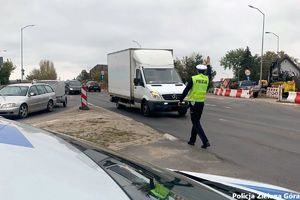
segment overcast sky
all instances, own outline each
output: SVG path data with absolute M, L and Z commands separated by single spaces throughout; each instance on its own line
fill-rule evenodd
M 295 57 L 300 59 L 300 2 L 296 0 L 207 0 L 111 0 L 107 1 L 101 0 L 1 0 L 0 33 L 0 50 L 7 50 L 7 52 L 0 51 L 0 56 L 11 59 L 17 67 L 10 79 L 20 79 L 21 74 L 20 43 L 20 32 L 21 27 L 31 24 L 36 26 L 24 29 L 24 60 L 25 78 L 33 68 L 38 68 L 40 59 L 49 59 L 53 62 L 59 77 L 63 80 L 75 78 L 84 69 L 88 70 L 97 64 L 106 64 L 107 53 L 138 46 L 131 40 L 136 40 L 145 48 L 169 48 L 174 50 L 174 56 L 180 58 L 195 52 L 206 56 L 210 54 L 213 68 L 217 71 L 216 80 L 222 77 L 228 77 L 231 73 L 222 69 L 219 62 L 226 52 L 233 49 L 249 47 L 253 54 L 260 54 L 261 48 L 262 26 L 262 15 L 256 10 L 249 8 L 249 4 L 259 8 L 266 14 L 266 20 L 265 31 L 272 31 L 280 36 L 280 49 Z M 269 50 L 276 51 L 276 38 L 272 35 L 265 35 L 265 51 Z

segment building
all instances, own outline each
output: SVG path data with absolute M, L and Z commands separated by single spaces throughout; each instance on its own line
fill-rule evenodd
M 95 81 L 100 82 L 101 86 L 103 89 L 107 88 L 108 78 L 108 66 L 103 64 L 98 64 L 92 68 L 89 72 L 91 79 Z
M 269 82 L 282 81 L 286 81 L 300 77 L 300 69 L 289 57 L 285 57 L 281 59 L 278 59 L 272 63 L 270 70 L 269 77 Z

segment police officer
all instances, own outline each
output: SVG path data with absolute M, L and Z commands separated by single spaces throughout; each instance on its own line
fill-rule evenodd
M 204 106 L 204 103 L 209 84 L 211 80 L 211 74 L 210 59 L 208 56 L 207 59 L 204 63 L 205 65 L 200 64 L 196 66 L 196 67 L 198 71 L 198 75 L 192 76 L 187 85 L 181 96 L 180 100 L 180 104 L 181 104 L 186 96 L 187 96 L 188 101 L 189 103 L 191 119 L 193 126 L 191 131 L 191 135 L 190 139 L 188 143 L 190 145 L 194 145 L 196 141 L 197 134 L 198 134 L 203 144 L 201 147 L 205 149 L 210 146 L 210 144 L 202 127 L 200 123 L 200 121 Z M 206 70 L 208 72 L 205 74 Z

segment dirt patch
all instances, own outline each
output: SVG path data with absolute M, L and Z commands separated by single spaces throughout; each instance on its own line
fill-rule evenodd
M 45 128 L 90 141 L 113 150 L 120 150 L 129 146 L 136 145 L 144 145 L 157 142 L 159 140 L 164 139 L 162 135 L 153 129 L 122 115 L 117 114 L 101 108 L 91 107 L 89 111 L 84 111 L 76 109 L 71 109 L 65 112 L 54 114 L 37 119 L 31 120 L 29 119 L 24 122 L 40 128 Z

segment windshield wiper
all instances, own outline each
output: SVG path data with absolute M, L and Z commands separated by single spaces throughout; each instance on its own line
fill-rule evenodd
M 254 195 L 256 197 L 253 199 L 258 199 L 258 194 L 241 189 L 230 186 L 225 185 L 221 183 L 216 182 L 207 180 L 205 179 L 193 176 L 179 171 L 175 171 L 175 172 L 185 176 L 199 182 L 215 189 L 229 196 L 231 196 L 234 194 L 241 194 L 245 193 L 250 194 L 250 193 Z M 266 198 L 271 200 L 273 199 L 271 198 Z

